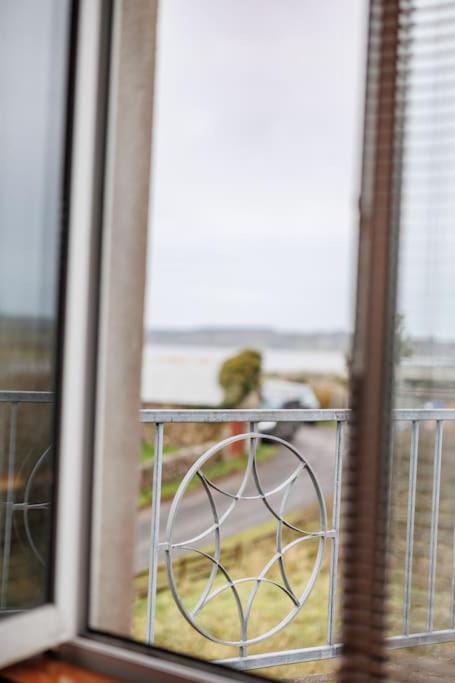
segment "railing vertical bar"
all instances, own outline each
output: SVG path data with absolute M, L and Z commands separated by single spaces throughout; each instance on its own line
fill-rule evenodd
M 390 553 L 391 533 L 391 528 L 393 516 L 393 492 L 394 476 L 395 456 L 396 458 L 395 449 L 396 426 L 392 421 L 390 433 L 390 456 L 388 480 L 388 504 L 386 525 L 387 527 L 386 536 L 388 547 Z
M 6 447 L 6 434 L 5 425 L 6 421 L 5 417 L 6 413 L 5 407 L 0 403 L 0 478 L 3 474 L 4 458 Z
M 6 422 L 7 404 L 0 403 L 0 479 L 3 480 L 6 474 L 4 469 L 6 458 L 7 445 Z M 6 510 L 6 505 L 0 505 L 0 528 L 2 535 L 4 528 L 4 517 Z M 0 490 L 0 503 L 3 503 L 2 497 L 4 492 Z M 0 536 L 0 549 L 2 546 L 2 536 Z
M 452 558 L 452 572 L 451 593 L 451 628 L 454 629 L 455 627 L 455 524 L 453 530 L 453 535 Z
M 249 438 L 248 441 L 248 463 L 251 468 L 253 467 L 253 462 L 256 454 L 257 448 L 257 438 Z M 252 433 L 258 432 L 258 423 L 251 421 L 247 423 L 247 432 Z
M 154 640 L 156 605 L 156 594 L 159 554 L 159 538 L 161 495 L 162 467 L 163 451 L 163 435 L 164 425 L 161 423 L 156 423 L 155 428 L 154 463 L 153 468 L 152 498 L 151 521 L 151 538 L 149 562 L 149 574 L 147 600 L 147 612 L 146 641 L 149 645 L 153 644 Z
M 405 579 L 403 609 L 403 627 L 405 635 L 409 635 L 409 619 L 412 589 L 413 571 L 414 535 L 415 523 L 415 515 L 416 493 L 419 440 L 419 422 L 413 421 L 412 426 L 408 492 L 407 519 L 406 548 L 405 565 Z
M 258 423 L 253 421 L 249 421 L 247 424 L 247 431 L 250 432 L 257 432 L 258 430 Z M 256 447 L 255 449 L 256 439 L 249 439 L 249 456 L 253 456 L 256 449 Z
M 430 544 L 430 561 L 428 581 L 427 629 L 431 633 L 433 630 L 433 618 L 437 561 L 439 514 L 440 486 L 442 453 L 443 431 L 443 422 L 437 419 L 436 424 L 433 481 Z
M 336 427 L 335 468 L 333 495 L 333 500 L 332 521 L 334 532 L 334 537 L 332 538 L 329 577 L 328 612 L 327 641 L 328 645 L 334 645 L 334 639 L 335 620 L 336 610 L 337 577 L 339 548 L 339 536 L 341 489 L 342 467 L 343 431 L 343 423 L 337 420 Z
M 244 643 L 248 640 L 248 617 L 241 623 L 241 644 L 239 648 L 239 654 L 242 659 L 248 655 L 248 651 L 247 647 Z M 248 441 L 248 464 L 250 468 L 253 468 L 257 447 L 257 438 L 250 438 Z M 249 421 L 247 424 L 247 428 L 248 432 L 253 433 L 258 432 L 259 424 L 254 421 Z
M 0 597 L 0 608 L 5 608 L 7 604 L 7 599 L 11 548 L 14 502 L 14 481 L 16 454 L 17 414 L 18 404 L 12 403 L 10 411 L 9 440 L 7 475 L 7 481 L 6 504 L 3 543 L 2 570 L 1 574 Z

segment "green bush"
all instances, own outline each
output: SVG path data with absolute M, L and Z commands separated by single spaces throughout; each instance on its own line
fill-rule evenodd
M 246 398 L 251 391 L 259 391 L 262 365 L 262 355 L 257 351 L 249 349 L 245 349 L 236 355 L 226 360 L 221 367 L 219 374 L 219 383 L 224 392 L 223 406 L 231 408 L 237 406 Z

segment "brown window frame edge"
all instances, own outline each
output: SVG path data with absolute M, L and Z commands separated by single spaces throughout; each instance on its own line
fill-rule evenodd
M 386 678 L 385 618 L 386 614 L 386 556 L 385 552 L 393 381 L 394 328 L 397 281 L 397 250 L 399 230 L 399 165 L 395 156 L 397 145 L 395 124 L 398 39 L 400 0 L 370 0 L 367 78 L 365 102 L 362 180 L 358 253 L 358 274 L 356 296 L 356 315 L 351 374 L 351 404 L 353 420 L 346 477 L 344 521 L 345 527 L 343 576 L 342 637 L 342 658 L 338 679 L 342 683 L 375 681 Z

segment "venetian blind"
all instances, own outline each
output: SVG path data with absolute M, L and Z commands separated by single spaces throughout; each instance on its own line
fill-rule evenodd
M 371 2 L 364 135 L 363 181 L 361 203 L 356 331 L 352 366 L 352 404 L 354 415 L 346 491 L 343 630 L 344 656 L 339 675 L 341 681 L 397 680 L 422 681 L 455 680 L 455 609 L 454 605 L 455 507 L 453 500 L 455 445 L 451 408 L 455 405 L 453 370 L 455 366 L 455 319 L 454 272 L 455 246 L 453 186 L 455 163 L 455 3 L 432 0 L 378 0 Z

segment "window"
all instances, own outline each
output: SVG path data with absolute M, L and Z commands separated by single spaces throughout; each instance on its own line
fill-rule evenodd
M 39 4 L 28 2 L 4 2 L 0 9 L 1 56 L 0 79 L 2 106 L 0 141 L 3 160 L 0 184 L 0 228 L 2 245 L 0 259 L 1 373 L 0 409 L 1 431 L 0 456 L 0 613 L 4 619 L 51 602 L 53 598 L 51 571 L 54 549 L 55 482 L 58 455 L 56 446 L 59 432 L 59 403 L 54 400 L 61 383 L 64 295 L 68 230 L 69 170 L 68 142 L 71 114 L 69 95 L 72 84 L 72 49 L 74 30 L 71 2 L 50 0 Z
M 140 395 L 152 131 L 168 124 L 167 141 L 154 155 L 165 171 L 159 182 L 172 185 L 172 125 L 180 124 L 184 108 L 168 120 L 162 111 L 167 57 L 155 67 L 158 31 L 181 33 L 184 59 L 173 74 L 191 102 L 188 74 L 200 75 L 202 38 L 192 46 L 190 24 L 204 31 L 214 18 L 236 37 L 238 52 L 248 56 L 252 38 L 248 31 L 257 22 L 269 41 L 293 4 L 256 0 L 236 6 L 244 20 L 236 27 L 234 3 L 139 0 L 129 2 L 98 0 L 34 3 L 20 0 L 0 6 L 0 81 L 5 103 L 0 139 L 8 167 L 0 176 L 2 370 L 0 374 L 0 661 L 2 665 L 53 647 L 57 655 L 129 680 L 248 680 L 249 672 L 286 677 L 286 671 L 311 677 L 338 675 L 343 682 L 401 676 L 405 669 L 452 675 L 435 657 L 450 659 L 454 636 L 453 559 L 453 511 L 451 507 L 451 351 L 450 269 L 434 267 L 450 249 L 450 100 L 443 99 L 451 56 L 440 44 L 451 44 L 452 3 L 434 6 L 425 0 L 371 3 L 370 16 L 354 350 L 344 359 L 352 373 L 351 405 L 327 408 L 309 381 L 300 383 L 298 396 L 283 377 L 265 396 L 268 406 L 247 403 L 260 395 L 261 355 L 251 348 L 224 363 L 219 375 L 224 404 L 196 408 L 141 406 Z M 176 209 L 171 188 L 158 184 L 161 200 L 151 210 L 152 221 L 171 230 L 176 214 L 195 226 L 195 210 L 188 198 Z M 303 624 L 303 607 L 313 605 L 316 642 L 282 646 L 276 638 L 290 623 Z M 172 452 L 178 429 L 205 425 L 203 454 Z M 321 29 L 315 40 L 339 37 L 330 21 L 338 10 L 319 2 L 305 8 Z M 245 502 L 247 523 L 257 501 L 262 532 L 243 526 L 222 543 L 232 512 Z M 186 183 L 194 182 L 202 169 L 187 170 L 205 148 L 202 144 L 192 158 L 189 151 L 178 169 L 181 200 Z M 357 48 L 350 53 L 358 77 L 363 65 L 359 4 L 346 2 L 356 14 Z M 183 309 L 175 319 L 189 320 L 198 289 L 181 280 Z M 135 544 L 138 494 L 147 496 L 143 543 Z M 152 277 L 170 254 L 166 235 L 151 254 Z M 321 433 L 331 445 L 329 478 L 320 477 Z M 407 648 L 432 644 L 431 661 L 410 662 Z M 266 442 L 281 450 L 272 477 L 261 468 L 274 458 Z M 197 135 L 214 131 L 198 112 L 192 121 Z M 132 604 L 139 595 L 139 630 L 131 632 Z M 135 552 L 145 557 L 146 574 L 134 576 Z M 214 65 L 219 63 L 221 48 L 209 31 Z M 433 262 L 421 247 L 421 236 L 438 252 Z M 178 638 L 198 632 L 197 649 Z M 236 562 L 255 571 L 245 577 L 234 573 Z M 190 237 L 179 254 L 195 256 Z M 155 291 L 170 290 L 168 271 Z M 426 355 L 425 362 L 408 362 L 410 352 Z M 294 438 L 303 423 L 307 447 Z M 386 646 L 402 651 L 386 663 Z M 395 619 L 390 633 L 385 628 L 386 611 Z M 441 373 L 435 366 L 445 352 L 448 359 Z M 277 295 L 275 318 L 286 313 Z M 162 299 L 149 297 L 151 315 Z M 277 14 L 254 14 L 270 5 Z M 261 134 L 251 125 L 245 139 Z M 355 126 L 347 127 L 354 148 Z M 315 504 L 302 508 L 302 495 Z M 165 479 L 172 467 L 184 469 Z M 312 138 L 314 120 L 305 132 Z

